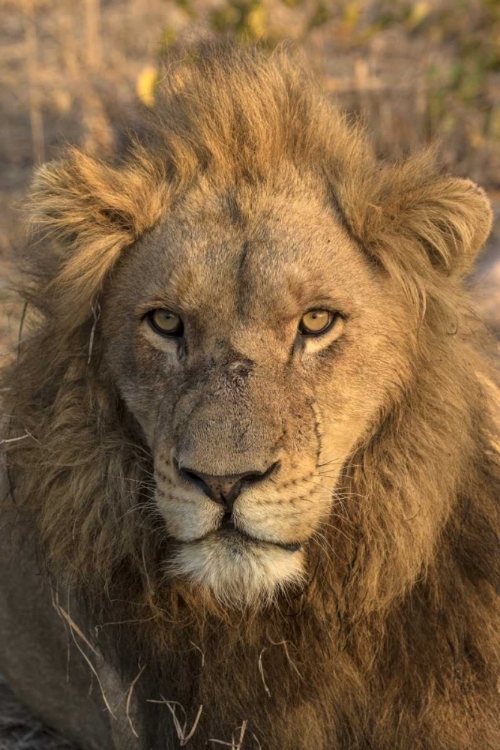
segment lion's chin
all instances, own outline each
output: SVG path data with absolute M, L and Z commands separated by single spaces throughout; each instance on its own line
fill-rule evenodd
M 168 566 L 168 573 L 173 576 L 185 577 L 201 588 L 208 589 L 222 605 L 236 607 L 257 607 L 272 603 L 279 593 L 290 587 L 303 585 L 305 578 L 304 554 L 301 548 L 288 549 L 273 544 L 251 540 L 240 535 L 218 533 L 197 542 L 179 544 Z

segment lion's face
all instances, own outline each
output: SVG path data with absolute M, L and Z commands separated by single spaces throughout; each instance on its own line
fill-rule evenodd
M 370 263 L 346 232 L 320 186 L 291 174 L 273 186 L 232 190 L 216 195 L 203 183 L 180 202 L 165 221 L 125 253 L 113 275 L 104 301 L 103 326 L 108 364 L 125 401 L 141 425 L 155 460 L 156 503 L 170 536 L 178 542 L 174 558 L 167 564 L 171 575 L 184 574 L 228 603 L 247 603 L 271 597 L 278 587 L 301 579 L 307 570 L 307 544 L 328 523 L 334 522 L 335 487 L 345 461 L 378 421 L 380 412 L 407 377 L 406 354 L 413 336 L 404 306 L 389 278 Z M 319 327 L 324 320 L 327 329 L 315 335 L 305 324 Z M 309 311 L 326 311 L 307 317 Z

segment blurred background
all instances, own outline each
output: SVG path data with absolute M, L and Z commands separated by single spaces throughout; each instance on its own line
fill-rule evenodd
M 157 57 L 180 38 L 232 34 L 243 44 L 257 40 L 271 47 L 291 39 L 320 79 L 326 92 L 354 116 L 364 119 L 379 154 L 393 159 L 437 138 L 443 161 L 454 173 L 474 179 L 488 190 L 499 218 L 475 278 L 479 311 L 488 324 L 500 332 L 500 0 L 441 0 L 414 2 L 407 0 L 0 0 L 0 307 L 0 349 L 5 350 L 17 336 L 20 308 L 9 288 L 7 257 L 23 240 L 21 213 L 24 193 L 34 165 L 56 158 L 64 143 L 75 143 L 89 150 L 110 153 L 120 147 L 120 127 L 135 120 L 142 108 L 154 107 Z

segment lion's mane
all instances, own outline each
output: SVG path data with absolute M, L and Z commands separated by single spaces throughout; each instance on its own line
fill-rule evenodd
M 322 749 L 408 748 L 404 738 L 413 738 L 412 750 L 499 748 L 499 712 L 494 709 L 500 660 L 500 555 L 500 463 L 493 445 L 499 433 L 491 417 L 493 402 L 487 340 L 471 316 L 462 280 L 473 264 L 470 249 L 480 247 L 490 228 L 490 217 L 483 197 L 471 183 L 440 174 L 430 151 L 396 165 L 377 162 L 359 128 L 349 123 L 322 98 L 314 84 L 283 55 L 220 49 L 188 54 L 181 63 L 169 64 L 145 129 L 118 162 L 106 162 L 71 149 L 63 161 L 40 168 L 29 200 L 39 235 L 23 258 L 21 285 L 29 310 L 17 357 L 3 374 L 2 389 L 10 426 L 7 457 L 15 519 L 30 533 L 43 564 L 57 585 L 70 587 L 78 599 L 89 634 L 98 633 L 98 645 L 129 682 L 147 665 L 134 690 L 147 711 L 146 730 L 152 747 L 156 737 L 175 737 L 170 712 L 156 702 L 166 683 L 176 688 L 164 697 L 184 705 L 191 723 L 202 703 L 203 711 L 190 747 L 201 748 L 208 737 L 229 741 L 228 731 L 248 719 L 245 747 Z M 372 435 L 344 467 L 333 524 L 326 531 L 329 554 L 311 542 L 309 585 L 263 610 L 231 612 L 182 583 L 166 584 L 164 564 L 170 552 L 160 523 L 146 511 L 151 491 L 151 456 L 112 383 L 102 355 L 98 308 L 121 252 L 174 208 L 176 199 L 206 171 L 221 185 L 245 180 L 256 185 L 286 160 L 301 170 L 322 171 L 349 232 L 376 266 L 400 280 L 401 292 L 411 299 L 419 332 L 413 344 L 412 384 L 382 415 Z

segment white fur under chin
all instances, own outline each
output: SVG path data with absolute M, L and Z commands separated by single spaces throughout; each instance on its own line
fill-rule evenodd
M 181 544 L 168 568 L 169 574 L 186 577 L 201 587 L 208 588 L 218 601 L 225 605 L 236 607 L 261 606 L 272 602 L 280 591 L 292 584 L 304 584 L 304 556 L 302 550 L 291 552 L 269 544 L 235 543 L 231 538 L 205 540 L 194 544 Z

